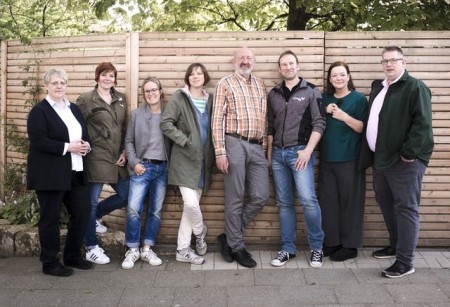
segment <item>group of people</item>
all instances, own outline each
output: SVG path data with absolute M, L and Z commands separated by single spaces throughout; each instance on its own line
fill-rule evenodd
M 373 81 L 369 104 L 362 93 L 355 90 L 348 65 L 340 61 L 332 63 L 328 70 L 324 94 L 318 87 L 299 76 L 299 59 L 293 51 L 287 50 L 279 56 L 278 67 L 282 80 L 268 94 L 263 80 L 252 74 L 256 59 L 252 50 L 246 47 L 236 50 L 234 57 L 235 72 L 218 81 L 213 96 L 203 88 L 211 80 L 207 70 L 201 63 L 193 63 L 187 68 L 184 79 L 185 86 L 174 93 L 166 106 L 163 101 L 163 89 L 157 77 L 145 78 L 141 87 L 145 103 L 132 112 L 127 124 L 125 96 L 116 90 L 117 71 L 111 63 L 101 63 L 95 71 L 95 89 L 80 96 L 75 105 L 64 98 L 68 77 L 62 69 L 52 69 L 43 76 L 48 96 L 31 109 L 28 120 L 30 147 L 28 158 L 28 188 L 36 190 L 40 206 L 39 228 L 42 269 L 45 274 L 69 277 L 73 272 L 72 267 L 89 270 L 93 263 L 104 264 L 110 260 L 98 243 L 96 232 L 106 232 L 100 218 L 118 208 L 126 207 L 126 252 L 121 268 L 130 269 L 138 259 L 158 266 L 163 262 L 153 250 L 161 221 L 161 213 L 167 185 L 178 186 L 183 202 L 183 210 L 178 232 L 176 260 L 196 264 L 205 263 L 207 226 L 204 222 L 200 205 L 201 196 L 210 186 L 213 163 L 223 173 L 225 193 L 225 230 L 218 237 L 222 258 L 228 262 L 236 261 L 244 267 L 252 268 L 258 265 L 244 243 L 244 230 L 269 200 L 269 171 L 273 176 L 281 233 L 281 248 L 271 265 L 280 267 L 295 257 L 297 229 L 295 191 L 303 209 L 311 255 L 308 261 L 312 267 L 321 267 L 326 256 L 335 262 L 358 257 L 358 248 L 362 246 L 365 191 L 365 170 L 372 165 L 374 191 L 389 233 L 390 245 L 372 253 L 375 258 L 397 257 L 393 265 L 382 272 L 382 276 L 394 278 L 414 273 L 414 253 L 418 237 L 421 182 L 433 149 L 431 118 L 431 93 L 424 83 L 408 75 L 403 52 L 399 47 L 390 46 L 383 49 L 381 63 L 386 79 Z M 62 264 L 59 259 L 59 216 L 62 203 L 67 207 L 70 217 Z M 314 150 L 320 146 L 319 184 L 317 197 L 314 182 Z M 117 193 L 98 202 L 104 184 L 109 184 Z M 145 199 L 148 203 L 143 238 L 139 238 Z M 86 257 L 81 257 L 80 250 L 84 240 Z M 195 238 L 195 250 L 191 246 L 192 234 Z

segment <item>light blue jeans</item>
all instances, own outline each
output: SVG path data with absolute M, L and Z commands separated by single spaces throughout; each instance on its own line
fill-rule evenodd
M 127 204 L 129 188 L 129 180 L 120 178 L 120 175 L 116 184 L 110 184 L 116 193 L 103 200 L 99 203 L 98 200 L 104 185 L 104 183 L 94 183 L 96 182 L 89 183 L 90 194 L 91 210 L 88 227 L 85 237 L 85 246 L 89 249 L 99 244 L 96 234 L 96 219 L 99 219 L 117 209 L 124 208 Z
M 143 244 L 147 244 L 151 246 L 155 246 L 156 237 L 160 228 L 161 220 L 161 211 L 164 201 L 167 183 L 167 163 L 153 164 L 149 162 L 142 162 L 146 170 L 143 175 L 139 176 L 135 174 L 130 177 L 130 188 L 127 208 L 126 225 L 125 243 L 128 247 L 133 248 L 139 247 L 140 245 L 141 214 L 143 210 L 144 200 L 148 195 L 148 201 L 147 216 L 145 224 L 144 239 Z
M 321 226 L 321 212 L 315 191 L 314 182 L 314 156 L 312 156 L 308 164 L 307 168 L 299 171 L 295 171 L 295 164 L 297 157 L 297 151 L 305 149 L 304 145 L 286 148 L 274 147 L 272 155 L 272 166 L 274 183 L 276 196 L 276 200 L 279 206 L 279 215 L 281 227 L 281 249 L 293 254 L 296 252 L 296 247 L 297 223 L 295 206 L 294 189 L 296 190 L 299 199 L 302 206 L 308 233 L 308 240 L 311 250 L 322 250 L 324 235 Z

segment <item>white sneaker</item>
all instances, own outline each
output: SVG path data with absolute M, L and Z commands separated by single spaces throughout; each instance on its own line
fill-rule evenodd
M 158 266 L 162 264 L 162 261 L 152 249 L 144 250 L 146 249 L 141 248 L 140 255 L 140 259 L 145 262 L 149 262 L 150 265 L 154 266 Z
M 131 248 L 126 252 L 124 261 L 122 263 L 122 268 L 125 269 L 130 269 L 134 267 L 134 263 L 139 259 L 140 255 L 139 250 L 136 248 Z
M 107 231 L 107 227 L 103 225 L 103 223 L 101 219 L 97 219 L 96 222 L 96 233 L 106 233 Z
M 96 264 L 106 264 L 110 262 L 110 258 L 105 254 L 103 249 L 98 246 L 100 245 L 96 245 L 94 248 L 90 249 L 86 252 L 86 260 L 92 262 Z
M 176 256 L 176 260 L 182 262 L 188 262 L 192 264 L 200 265 L 204 263 L 205 259 L 204 258 L 199 256 L 189 247 L 181 250 L 177 250 Z
M 195 244 L 197 254 L 201 256 L 205 255 L 207 250 L 206 236 L 207 232 L 207 226 L 204 224 L 203 228 L 202 233 L 197 236 L 196 237 L 196 246 Z

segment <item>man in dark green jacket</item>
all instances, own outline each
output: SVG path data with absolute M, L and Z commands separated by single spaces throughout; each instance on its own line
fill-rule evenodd
M 411 77 L 405 69 L 406 63 L 402 50 L 395 46 L 389 46 L 383 50 L 381 63 L 386 77 L 383 81 L 379 80 L 373 81 L 369 104 L 370 111 L 362 149 L 361 161 L 363 169 L 373 165 L 373 184 L 376 200 L 382 212 L 387 229 L 389 233 L 390 245 L 382 249 L 373 252 L 374 258 L 396 258 L 394 264 L 382 272 L 383 277 L 396 278 L 414 273 L 414 255 L 419 233 L 419 209 L 422 179 L 432 153 L 434 143 L 433 141 L 431 107 L 431 93 L 429 88 L 421 81 Z

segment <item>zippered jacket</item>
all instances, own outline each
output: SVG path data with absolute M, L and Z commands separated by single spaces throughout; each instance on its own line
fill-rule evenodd
M 86 156 L 86 160 L 89 182 L 104 183 L 116 183 L 119 175 L 125 178 L 127 177 L 126 168 L 115 165 L 124 148 L 124 143 L 126 127 L 126 99 L 123 94 L 112 88 L 111 90 L 112 100 L 109 105 L 101 98 L 96 89 L 83 94 L 78 97 L 76 103 L 82 113 L 92 140 L 92 151 Z
M 283 82 L 278 84 L 269 92 L 268 99 L 268 135 L 273 135 L 273 145 L 279 147 L 289 147 L 299 145 L 307 145 L 312 131 L 316 131 L 322 134 L 326 126 L 325 114 L 322 105 L 322 98 L 320 90 L 314 85 L 301 78 L 300 84 L 292 94 L 289 101 L 285 101 L 282 89 Z
M 211 130 L 210 125 L 207 134 L 207 140 L 205 146 L 202 145 L 199 125 L 196 115 L 195 106 L 187 93 L 181 89 L 174 92 L 170 101 L 166 106 L 161 118 L 161 129 L 165 135 L 173 141 L 169 171 L 168 181 L 170 185 L 179 186 L 183 186 L 197 190 L 202 170 L 204 168 L 205 178 L 204 191 L 208 190 L 211 183 L 211 170 L 214 159 L 214 154 L 211 137 Z M 211 119 L 212 105 L 212 96 L 209 95 L 205 111 Z

